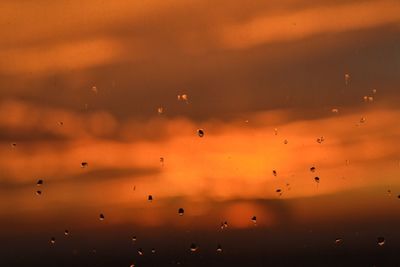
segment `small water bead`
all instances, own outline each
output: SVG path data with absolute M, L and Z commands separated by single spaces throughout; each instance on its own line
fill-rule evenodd
M 317 137 L 317 142 L 320 144 L 322 144 L 324 141 L 325 140 L 323 136 L 318 138 Z
M 196 252 L 198 250 L 198 246 L 194 243 L 192 243 L 190 247 L 190 251 L 192 252 Z
M 312 166 L 310 169 L 311 172 L 315 172 L 316 171 L 316 167 Z
M 183 208 L 179 208 L 178 210 L 178 214 L 181 216 L 185 215 L 184 214 L 184 209 Z
M 274 176 L 277 176 L 277 171 L 275 170 L 273 170 L 272 173 Z
M 378 237 L 377 239 L 377 243 L 380 247 L 381 246 L 385 245 L 385 238 L 383 237 Z
M 205 134 L 203 129 L 199 129 L 198 128 L 197 133 L 199 137 L 204 137 L 204 133 Z
M 50 240 L 51 245 L 52 244 L 55 244 L 56 240 L 55 237 L 52 237 Z
M 163 107 L 158 107 L 157 110 L 158 114 L 161 115 L 164 111 Z
M 346 73 L 344 76 L 345 81 L 345 85 L 348 85 L 350 81 L 350 77 L 351 79 L 350 74 Z
M 105 218 L 104 214 L 100 214 L 99 217 L 99 218 L 102 222 Z
M 184 102 L 188 103 L 188 95 L 186 94 L 181 94 L 177 95 L 178 102 L 179 101 L 186 101 Z
M 319 177 L 315 177 L 314 179 L 316 183 L 319 183 L 320 182 L 320 178 Z
M 69 231 L 67 230 L 65 230 L 64 233 L 65 236 L 68 236 L 69 235 Z
M 153 196 L 151 195 L 148 196 L 148 200 L 149 202 L 153 201 Z
M 42 191 L 41 190 L 37 190 L 36 193 L 36 195 L 41 195 L 42 193 Z
M 256 216 L 253 216 L 251 219 L 254 224 L 258 223 L 257 222 L 257 220 Z
M 37 182 L 37 186 L 39 186 L 43 185 L 43 180 L 41 179 L 40 178 Z
M 85 168 L 88 167 L 88 163 L 86 162 L 81 162 L 81 168 Z
M 222 246 L 219 244 L 218 243 L 216 251 L 219 253 L 220 253 L 224 250 L 222 250 Z
M 336 246 L 337 245 L 341 245 L 343 243 L 343 239 L 341 238 L 336 238 L 335 241 Z
M 138 250 L 137 250 L 139 255 L 142 256 L 144 255 L 143 249 L 142 248 L 138 248 Z

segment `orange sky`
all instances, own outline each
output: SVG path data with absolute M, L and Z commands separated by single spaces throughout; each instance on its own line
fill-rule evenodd
M 258 212 L 264 226 L 279 224 L 279 217 L 273 209 L 260 205 L 257 201 L 290 201 L 291 213 L 296 219 L 323 219 L 325 211 L 317 205 L 317 215 L 309 214 L 302 204 L 307 199 L 345 196 L 349 192 L 373 192 L 382 203 L 387 200 L 387 190 L 399 195 L 400 147 L 397 141 L 400 134 L 399 86 L 400 2 L 393 0 L 371 1 L 253 1 L 221 1 L 212 5 L 203 1 L 88 1 L 78 4 L 72 1 L 37 1 L 23 3 L 7 0 L 0 3 L 0 99 L 0 214 L 42 211 L 49 217 L 54 208 L 79 206 L 96 214 L 103 209 L 108 209 L 115 223 L 132 221 L 124 212 L 126 207 L 143 211 L 143 225 L 161 225 L 173 222 L 172 215 L 163 211 L 166 206 L 175 212 L 179 198 L 182 205 L 195 206 L 188 214 L 193 217 L 206 215 L 214 203 L 228 203 L 217 212 L 222 217 L 229 217 L 235 227 L 253 227 L 247 218 Z M 44 178 L 43 203 L 38 204 L 36 180 Z M 155 211 L 148 211 L 146 197 L 153 194 Z M 178 94 L 188 94 L 188 101 L 178 101 Z M 206 132 L 202 139 L 195 134 L 200 127 Z M 89 162 L 88 168 L 80 168 L 81 161 Z M 204 225 L 213 223 L 211 218 L 204 218 Z M 364 101 L 363 96 L 373 96 L 373 101 Z M 368 215 L 368 210 L 360 209 L 361 214 Z M 320 145 L 316 140 L 321 137 L 325 139 Z M 156 113 L 159 107 L 163 108 L 163 114 Z M 316 167 L 316 173 L 309 172 L 312 166 Z M 388 205 L 387 214 L 395 208 Z M 346 83 L 345 74 L 351 75 Z M 282 196 L 275 192 L 281 188 Z

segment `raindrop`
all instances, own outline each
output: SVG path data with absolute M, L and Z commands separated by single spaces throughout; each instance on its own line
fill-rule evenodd
M 130 267 L 135 267 L 135 265 L 133 264 L 131 264 Z
M 276 128 L 274 128 L 274 134 L 277 135 L 278 135 L 278 129 Z
M 323 141 L 324 143 L 324 139 L 325 140 L 323 136 L 319 138 L 317 138 L 317 141 L 320 145 Z
M 223 247 L 219 244 L 218 243 L 216 251 L 220 253 L 223 251 L 222 248 Z
M 178 214 L 181 216 L 185 215 L 184 214 L 184 209 L 183 208 L 179 208 L 178 210 Z
M 254 224 L 258 223 L 257 222 L 257 220 L 256 216 L 253 216 L 251 219 Z
M 350 74 L 345 73 L 347 74 L 344 75 L 345 81 L 345 85 L 348 85 L 350 81 Z
M 164 157 L 160 157 L 160 159 L 159 160 L 161 165 L 164 166 Z
M 198 246 L 194 243 L 192 243 L 190 247 L 190 251 L 192 252 L 196 252 L 198 250 Z
M 105 218 L 104 213 L 103 215 L 102 212 L 99 216 L 99 218 L 102 222 Z
M 337 245 L 341 245 L 343 243 L 343 239 L 341 238 L 336 238 L 335 241 L 336 246 Z
M 181 95 L 177 95 L 178 101 L 186 101 L 184 102 L 188 103 L 188 95 L 186 94 L 179 94 Z
M 272 172 L 274 176 L 277 176 L 277 172 L 278 171 L 274 170 Z
M 64 233 L 65 236 L 68 236 L 69 235 L 69 231 L 67 230 L 65 230 Z
M 59 121 L 58 124 L 59 126 L 63 126 L 64 125 L 63 121 Z
M 203 137 L 204 135 L 205 134 L 203 129 L 199 129 L 198 128 L 197 133 L 199 137 Z
M 52 244 L 55 244 L 56 240 L 55 241 L 55 237 L 52 237 L 50 240 L 51 245 Z
M 280 189 L 276 189 L 276 193 L 282 193 L 282 190 Z
M 163 107 L 158 107 L 157 110 L 158 114 L 161 115 L 164 111 Z
M 36 195 L 41 195 L 42 193 L 42 191 L 41 190 L 37 190 L 36 193 Z
M 364 123 L 366 121 L 365 117 L 361 117 L 360 122 L 360 123 Z
M 312 166 L 310 169 L 311 172 L 315 172 L 316 171 L 316 167 Z
M 40 178 L 37 182 L 37 186 L 39 186 L 43 185 L 43 180 L 41 179 Z
M 221 227 L 222 230 L 226 228 L 228 228 L 228 222 L 226 221 L 224 222 L 222 222 L 220 227 Z
M 151 201 L 153 200 L 153 196 L 151 195 L 148 196 L 148 201 L 152 202 Z
M 155 248 L 152 248 L 151 251 L 153 254 L 157 252 L 156 251 Z
M 284 144 L 288 144 L 288 140 L 286 138 L 284 141 Z
M 391 190 L 387 190 L 387 192 L 390 198 L 392 195 L 392 194 Z
M 319 177 L 315 177 L 314 179 L 316 183 L 319 183 L 320 182 L 320 178 Z
M 143 248 L 138 248 L 138 250 L 137 250 L 139 255 L 142 256 L 144 255 L 144 253 L 142 249 Z
M 383 237 L 378 237 L 377 239 L 377 243 L 380 247 L 381 246 L 385 245 L 385 238 Z
M 377 92 L 377 89 L 373 89 L 372 92 L 374 94 L 378 93 Z
M 17 143 L 11 143 L 11 147 L 14 148 L 17 146 Z
M 92 86 L 91 90 L 96 94 L 98 93 L 98 90 L 96 86 Z
M 330 111 L 333 113 L 338 113 L 339 111 L 339 109 L 335 108 L 334 108 Z
M 138 237 L 134 236 L 132 238 L 132 242 L 136 242 L 137 238 Z
M 86 162 L 81 162 L 81 168 L 85 168 L 88 167 L 88 163 Z

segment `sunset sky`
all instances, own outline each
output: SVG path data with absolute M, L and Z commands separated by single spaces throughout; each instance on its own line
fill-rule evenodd
M 394 251 L 400 249 L 400 142 L 400 2 L 396 0 L 332 0 L 206 1 L 146 0 L 28 1 L 2 0 L 0 4 L 0 221 L 4 255 L 0 260 L 0 266 L 76 266 L 240 266 L 245 262 L 250 266 L 295 266 L 293 257 L 299 257 L 306 266 L 398 266 L 400 259 Z M 343 238 L 345 248 L 337 252 L 334 242 L 337 237 Z M 193 257 L 189 250 L 191 243 L 199 244 L 199 252 Z M 214 254 L 218 243 L 225 247 L 221 259 Z M 326 262 L 327 257 L 337 258 L 344 256 L 347 262 Z M 160 250 L 158 258 L 150 258 L 152 246 Z M 227 231 L 221 233 L 220 224 L 226 220 L 229 225 Z M 376 245 L 380 235 L 386 238 L 385 246 Z M 64 229 L 71 230 L 71 238 L 65 242 Z M 132 236 L 145 237 L 136 244 L 132 244 Z M 279 261 L 285 252 L 289 257 L 285 263 Z M 178 208 L 185 208 L 184 216 L 178 216 Z M 138 255 L 137 248 L 145 249 L 145 256 Z M 362 260 L 356 258 L 363 254 L 371 255 Z M 199 138 L 198 129 L 204 130 L 204 136 Z M 256 248 L 249 247 L 246 242 L 254 242 Z M 98 220 L 101 213 L 105 215 L 105 221 Z M 37 186 L 38 179 L 43 179 L 43 185 Z M 250 219 L 257 216 L 256 226 Z M 267 250 L 270 260 L 263 259 Z M 90 255 L 95 248 L 97 256 Z

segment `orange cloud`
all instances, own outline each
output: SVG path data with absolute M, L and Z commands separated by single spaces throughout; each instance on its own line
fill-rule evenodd
M 248 22 L 225 26 L 222 31 L 221 38 L 221 45 L 226 48 L 235 49 L 247 48 L 258 45 L 280 42 L 294 41 L 320 34 L 343 32 L 375 27 L 382 25 L 400 22 L 400 6 L 398 2 L 389 0 L 388 1 L 352 3 L 341 5 L 325 7 L 306 8 L 302 10 L 297 10 L 283 14 L 268 16 L 262 16 L 250 19 Z

